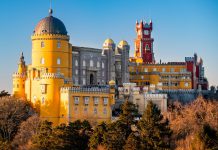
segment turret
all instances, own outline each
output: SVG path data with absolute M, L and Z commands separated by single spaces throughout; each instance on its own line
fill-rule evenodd
M 151 20 L 148 24 L 145 20 L 144 23 L 141 19 L 140 25 L 136 24 L 136 30 L 137 36 L 135 40 L 135 51 L 134 55 L 136 58 L 138 63 L 139 62 L 149 63 L 153 63 L 155 62 L 153 50 L 153 43 L 154 39 L 151 36 L 151 34 L 153 27 L 152 21 Z
M 129 62 L 129 53 L 130 47 L 127 41 L 123 40 L 118 44 L 118 48 L 120 52 L 121 56 L 121 79 L 120 83 L 117 84 L 122 85 L 124 83 L 130 82 L 129 81 L 129 68 L 128 70 Z
M 113 40 L 109 38 L 110 39 L 106 39 L 103 45 L 102 55 L 105 55 L 106 56 L 108 61 L 107 60 L 106 70 L 107 68 L 106 81 L 108 84 L 110 80 L 115 80 L 115 44 Z
M 26 97 L 25 92 L 25 88 L 26 72 L 26 67 L 24 59 L 23 53 L 22 51 L 18 64 L 18 68 L 17 73 L 16 71 L 13 75 L 13 96 L 17 98 L 23 98 L 25 99 Z

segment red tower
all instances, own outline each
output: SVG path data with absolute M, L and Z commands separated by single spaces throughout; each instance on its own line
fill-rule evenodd
M 140 58 L 142 59 L 144 63 L 153 63 L 155 62 L 153 50 L 153 43 L 154 39 L 152 37 L 151 39 L 152 25 L 152 21 L 149 22 L 151 23 L 148 23 L 141 21 L 139 24 L 137 20 L 136 24 L 136 28 L 137 38 L 135 40 L 135 56 L 136 58 Z

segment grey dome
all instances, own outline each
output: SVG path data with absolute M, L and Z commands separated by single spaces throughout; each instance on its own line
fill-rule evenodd
M 33 34 L 56 34 L 67 35 L 67 31 L 65 26 L 62 21 L 57 18 L 56 18 L 51 15 L 41 20 L 37 25 L 34 30 Z

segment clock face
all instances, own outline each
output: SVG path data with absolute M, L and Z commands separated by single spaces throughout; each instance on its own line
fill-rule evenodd
M 144 30 L 144 34 L 147 35 L 149 34 L 149 31 L 148 30 Z

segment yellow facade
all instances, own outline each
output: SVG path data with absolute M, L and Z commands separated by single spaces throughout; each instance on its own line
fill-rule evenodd
M 111 107 L 114 103 L 114 90 L 113 85 L 109 87 L 104 87 L 106 92 L 96 92 L 102 89 L 96 89 L 97 87 L 93 87 L 90 89 L 84 91 L 84 88 L 73 87 L 72 82 L 72 46 L 69 42 L 70 37 L 68 36 L 64 25 L 59 19 L 55 18 L 50 14 L 49 16 L 41 20 L 36 27 L 32 36 L 32 63 L 26 67 L 23 55 L 22 56 L 19 63 L 17 72 L 13 74 L 13 95 L 20 98 L 21 97 L 26 99 L 32 102 L 35 106 L 39 107 L 40 118 L 47 120 L 52 121 L 55 126 L 61 123 L 66 123 L 80 119 L 92 120 L 93 123 L 95 120 L 102 121 L 111 121 Z M 106 105 L 99 104 L 96 108 L 98 113 L 94 115 L 86 114 L 82 113 L 82 109 L 87 108 L 87 112 L 91 112 L 94 108 L 92 102 L 94 97 L 99 97 L 99 102 L 106 97 L 108 100 L 108 104 Z M 85 106 L 82 102 L 77 105 L 78 113 L 74 113 L 75 105 L 73 105 L 74 97 L 78 97 L 82 100 L 84 97 L 88 97 L 90 104 Z M 108 112 L 104 115 L 102 115 L 102 111 L 104 109 Z M 76 88 L 78 92 L 74 92 L 68 89 L 74 89 Z
M 152 85 L 157 85 L 161 82 L 163 90 L 169 90 L 188 89 L 192 89 L 191 73 L 186 71 L 186 65 L 182 63 L 168 64 L 148 64 L 138 63 L 134 63 L 129 67 L 130 77 L 130 82 L 134 82 L 135 83 L 139 86 L 144 86 L 154 84 Z

